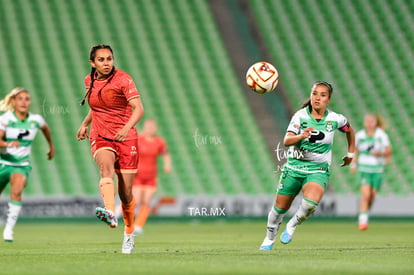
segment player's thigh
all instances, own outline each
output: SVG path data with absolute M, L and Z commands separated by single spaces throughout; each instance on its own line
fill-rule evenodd
M 291 196 L 296 196 L 300 191 L 302 186 L 303 180 L 305 176 L 299 172 L 286 168 L 281 173 L 279 180 L 279 183 L 276 192 L 278 195 Z
M 9 182 L 10 181 L 11 171 L 11 167 L 4 164 L 0 164 L 0 193 L 2 193 L 2 192 Z
M 114 164 L 116 160 L 116 152 L 110 149 L 102 148 L 103 149 L 98 150 L 95 155 L 95 161 L 97 164 L 100 174 L 101 178 L 107 178 L 105 177 L 113 178 L 115 171 Z
M 383 179 L 383 174 L 381 173 L 373 173 L 371 176 L 371 185 L 373 189 L 373 193 L 375 190 L 375 193 L 379 191 L 380 191 Z
M 327 188 L 327 185 L 329 180 L 329 176 L 325 173 L 315 173 L 308 176 L 302 188 L 304 198 L 306 198 L 319 203 L 321 200 Z

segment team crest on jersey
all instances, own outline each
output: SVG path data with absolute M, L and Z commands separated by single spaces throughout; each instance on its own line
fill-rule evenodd
M 328 132 L 331 132 L 333 129 L 333 123 L 331 122 L 327 122 L 326 125 L 326 127 L 325 127 Z

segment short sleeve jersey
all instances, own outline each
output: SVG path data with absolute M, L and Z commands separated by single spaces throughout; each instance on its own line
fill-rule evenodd
M 160 137 L 156 136 L 150 139 L 140 134 L 138 138 L 139 146 L 139 155 L 138 174 L 143 177 L 148 178 L 156 177 L 157 173 L 157 160 L 158 156 L 163 155 L 167 153 L 167 146 L 164 140 Z
M 99 136 L 112 140 L 116 134 L 128 121 L 132 114 L 132 108 L 127 101 L 140 96 L 133 80 L 129 75 L 121 70 L 116 69 L 113 75 L 105 79 L 100 80 L 98 79 L 94 81 L 93 87 L 88 97 L 88 101 L 92 114 L 92 123 L 90 135 L 93 138 Z M 137 132 L 135 126 L 129 130 L 126 140 L 137 139 Z M 89 89 L 91 80 L 89 75 L 85 77 L 85 82 L 86 89 Z
M 302 133 L 304 129 L 310 127 L 314 128 L 309 138 L 304 139 L 289 147 L 288 154 L 288 160 L 287 165 L 293 167 L 298 165 L 303 166 L 307 163 L 311 166 L 316 163 L 321 164 L 326 164 L 326 168 L 330 165 L 332 156 L 331 153 L 335 130 L 339 130 L 346 133 L 349 129 L 349 124 L 346 118 L 342 115 L 334 112 L 328 109 L 322 119 L 317 120 L 311 116 L 309 107 L 305 107 L 296 112 L 292 118 L 288 127 L 287 131 L 292 132 L 298 135 Z M 304 171 L 309 171 L 309 169 L 304 169 Z
M 31 146 L 39 128 L 43 128 L 46 124 L 45 120 L 41 115 L 29 113 L 26 119 L 23 121 L 17 118 L 14 112 L 8 111 L 0 116 L 0 130 L 4 132 L 3 140 L 7 142 L 18 141 L 20 145 L 17 147 L 12 147 L 0 148 L 0 163 L 8 165 L 19 166 L 30 166 L 30 161 Z
M 368 136 L 364 130 L 357 131 L 356 137 L 356 147 L 359 153 L 358 158 L 358 170 L 362 172 L 373 173 L 382 173 L 384 169 L 385 162 L 385 158 L 382 156 L 374 156 L 370 154 L 373 152 L 384 152 L 387 147 L 391 145 L 387 134 L 381 129 L 377 128 L 373 136 Z

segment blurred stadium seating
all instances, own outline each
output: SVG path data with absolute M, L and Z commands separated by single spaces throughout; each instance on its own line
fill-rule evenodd
M 117 66 L 132 75 L 141 93 L 147 118 L 155 118 L 159 124 L 159 132 L 167 141 L 172 155 L 174 172 L 167 176 L 161 175 L 160 194 L 240 194 L 271 193 L 274 188 L 274 163 L 268 151 L 245 98 L 240 93 L 240 87 L 210 12 L 206 1 L 167 1 L 157 0 L 133 1 L 43 1 L 5 0 L 0 8 L 1 40 L 3 73 L 1 77 L 1 90 L 3 94 L 17 85 L 25 86 L 32 92 L 33 102 L 32 111 L 43 114 L 51 127 L 56 145 L 56 159 L 50 162 L 45 159 L 47 147 L 40 136 L 33 147 L 33 170 L 30 183 L 26 191 L 26 195 L 48 195 L 77 196 L 98 194 L 98 174 L 90 154 L 87 142 L 77 142 L 75 136 L 79 125 L 87 111 L 87 106 L 80 107 L 79 102 L 84 93 L 83 79 L 89 72 L 88 53 L 91 46 L 100 43 L 110 44 L 114 49 Z
M 308 96 L 310 82 L 320 79 L 331 81 L 334 85 L 334 93 L 330 108 L 346 115 L 356 130 L 361 129 L 364 115 L 370 112 L 378 112 L 388 123 L 388 130 L 394 150 L 393 160 L 386 170 L 382 193 L 406 194 L 414 191 L 412 163 L 414 150 L 411 140 L 414 130 L 411 125 L 414 109 L 411 103 L 414 92 L 414 82 L 410 79 L 414 72 L 414 66 L 412 62 L 414 31 L 413 18 L 414 6 L 412 1 L 391 1 L 381 0 L 377 1 L 349 0 L 340 1 L 322 0 L 302 0 L 282 1 L 253 0 L 249 2 L 262 32 L 263 37 L 275 63 L 279 70 L 288 95 L 293 105 L 299 107 L 300 102 Z M 345 139 L 338 134 L 334 148 L 334 163 L 332 167 L 331 187 L 335 192 L 346 193 L 355 190 L 355 178 L 349 175 L 348 170 L 336 167 L 340 157 L 344 153 Z
M 46 161 L 47 146 L 41 137 L 37 139 L 33 147 L 33 172 L 25 194 L 44 196 L 94 196 L 98 194 L 97 184 L 99 176 L 90 154 L 87 142 L 77 142 L 75 136 L 79 125 L 87 111 L 87 106 L 80 107 L 79 103 L 84 93 L 83 78 L 89 73 L 88 52 L 92 45 L 100 43 L 110 44 L 115 51 L 116 65 L 132 75 L 141 93 L 147 118 L 155 118 L 159 124 L 159 132 L 167 140 L 173 159 L 174 172 L 170 175 L 160 175 L 160 194 L 271 194 L 276 184 L 274 157 L 268 150 L 247 101 L 241 94 L 243 83 L 239 82 L 224 46 L 217 26 L 205 0 L 189 0 L 165 1 L 161 0 L 81 1 L 3 0 L 0 9 L 0 62 L 2 73 L 0 77 L 0 97 L 17 85 L 27 87 L 32 93 L 32 111 L 43 115 L 51 126 L 56 146 L 56 159 L 50 162 Z M 414 191 L 412 160 L 414 149 L 410 142 L 414 132 L 410 124 L 414 115 L 412 104 L 414 66 L 411 61 L 414 38 L 413 1 L 315 0 L 254 0 L 248 1 L 275 64 L 279 70 L 285 90 L 295 110 L 307 96 L 313 80 L 322 79 L 333 82 L 335 89 L 331 108 L 347 116 L 356 129 L 361 129 L 363 115 L 368 112 L 378 112 L 386 118 L 394 149 L 394 156 L 385 176 L 384 193 L 406 194 Z M 337 134 L 331 185 L 332 190 L 339 193 L 353 192 L 355 179 L 337 165 L 344 151 L 345 139 Z

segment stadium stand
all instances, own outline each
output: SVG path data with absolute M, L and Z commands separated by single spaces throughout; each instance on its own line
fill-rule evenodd
M 171 1 L 153 0 L 136 1 L 132 0 L 116 1 L 101 0 L 83 1 L 44 1 L 4 0 L 0 9 L 2 75 L 0 86 L 3 95 L 16 85 L 27 87 L 32 93 L 32 112 L 42 114 L 51 126 L 56 147 L 56 158 L 51 162 L 46 161 L 47 146 L 40 136 L 33 145 L 33 171 L 25 194 L 29 196 L 94 196 L 98 194 L 98 175 L 86 141 L 78 142 L 75 138 L 78 127 L 88 107 L 80 107 L 79 103 L 84 94 L 83 79 L 89 72 L 88 51 L 92 45 L 100 43 L 110 44 L 115 52 L 116 65 L 133 76 L 141 93 L 147 118 L 155 118 L 159 125 L 160 134 L 167 140 L 173 160 L 174 173 L 160 176 L 160 194 L 256 194 L 272 192 L 275 184 L 274 163 L 244 97 L 211 15 L 206 1 L 200 0 Z
M 99 176 L 90 154 L 87 142 L 77 142 L 75 136 L 79 125 L 88 108 L 79 104 L 84 93 L 83 78 L 89 73 L 88 52 L 92 45 L 100 43 L 110 44 L 114 49 L 117 66 L 131 74 L 141 92 L 147 118 L 155 118 L 159 125 L 160 134 L 167 139 L 173 159 L 174 172 L 170 175 L 160 175 L 160 194 L 268 194 L 273 191 L 276 183 L 274 157 L 268 150 L 247 103 L 224 46 L 206 0 L 165 1 L 161 0 L 79 1 L 3 0 L 0 9 L 0 67 L 0 97 L 19 84 L 32 92 L 32 111 L 43 115 L 51 126 L 56 146 L 56 159 L 46 162 L 47 145 L 39 136 L 33 146 L 33 170 L 25 194 L 29 196 L 96 196 L 98 192 L 97 183 Z M 408 0 L 379 1 L 347 0 L 341 1 L 319 0 L 250 0 L 249 3 L 275 64 L 278 68 L 293 110 L 308 96 L 309 84 L 316 79 L 331 81 L 335 87 L 332 109 L 345 114 L 357 130 L 361 128 L 363 115 L 367 112 L 378 112 L 388 120 L 388 131 L 395 149 L 392 162 L 387 168 L 383 193 L 408 194 L 414 191 L 412 162 L 414 150 L 411 140 L 414 130 L 411 126 L 414 109 L 411 104 L 414 85 L 410 77 L 414 72 L 412 45 L 414 41 L 413 2 Z M 331 186 L 332 192 L 347 193 L 355 191 L 355 178 L 337 165 L 344 152 L 345 140 L 338 133 L 334 150 Z
M 412 168 L 413 161 L 412 157 L 414 148 L 411 141 L 413 130 L 411 126 L 414 109 L 411 105 L 414 85 L 410 78 L 414 71 L 412 61 L 413 21 L 412 13 L 414 6 L 411 1 L 362 1 L 298 0 L 284 1 L 251 0 L 249 4 L 260 27 L 262 35 L 282 76 L 282 80 L 292 104 L 299 108 L 301 102 L 308 96 L 309 84 L 315 80 L 322 79 L 332 82 L 335 88 L 331 108 L 346 115 L 356 130 L 361 129 L 364 114 L 375 111 L 385 118 L 388 123 L 388 130 L 394 150 L 393 159 L 386 171 L 382 193 L 408 194 L 413 192 L 414 184 L 411 180 L 414 174 Z M 349 174 L 347 169 L 338 168 L 337 164 L 344 153 L 345 139 L 337 136 L 334 148 L 334 160 L 332 168 L 331 189 L 339 193 L 346 193 L 355 191 L 355 178 Z

